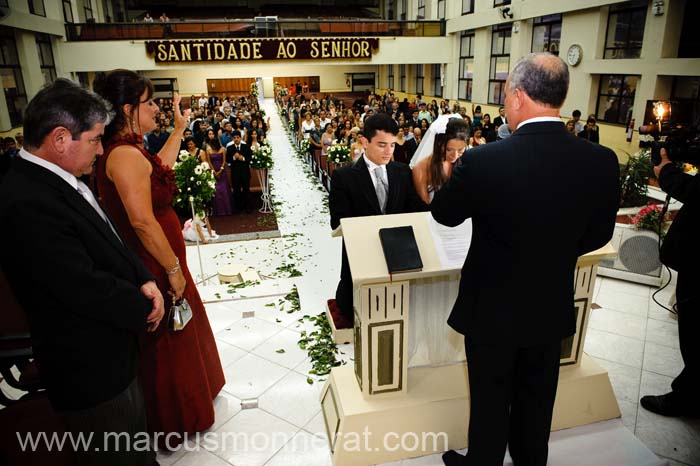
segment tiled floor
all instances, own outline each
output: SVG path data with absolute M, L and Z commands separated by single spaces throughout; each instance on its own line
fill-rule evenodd
M 297 321 L 304 314 L 314 315 L 323 311 L 326 298 L 333 295 L 339 273 L 341 240 L 330 238 L 327 209 L 323 207 L 324 193 L 310 181 L 301 164 L 289 151 L 287 136 L 281 131 L 274 107 L 265 103 L 274 128 L 270 134 L 276 164 L 272 172 L 276 200 L 282 203 L 278 222 L 282 235 L 300 232 L 301 236 L 201 246 L 204 277 L 214 275 L 218 265 L 231 262 L 244 263 L 269 276 L 276 274 L 276 268 L 285 262 L 295 264 L 303 275 L 292 280 L 273 278 L 258 286 L 228 294 L 225 287 L 200 286 L 228 382 L 215 402 L 216 422 L 209 431 L 216 433 L 217 446 L 202 438 L 188 443 L 187 448 L 174 453 L 158 455 L 162 466 L 256 466 L 331 465 L 331 459 L 318 397 L 324 378 L 312 377 L 313 384 L 308 383 L 309 359 L 296 343 L 302 330 L 310 329 L 309 323 Z M 594 300 L 602 308 L 593 310 L 584 350 L 607 369 L 622 412 L 624 425 L 658 455 L 668 458 L 671 465 L 700 465 L 700 421 L 659 417 L 640 408 L 638 402 L 641 395 L 666 393 L 682 365 L 678 348 L 676 320 L 650 300 L 652 288 L 603 277 L 597 284 Z M 292 282 L 298 287 L 302 310 L 290 314 L 288 303 L 283 310 L 277 301 L 290 291 Z M 441 464 L 438 455 L 401 462 L 411 466 Z M 193 271 L 198 271 L 197 247 L 189 246 L 188 262 Z M 351 345 L 342 345 L 343 359 L 349 361 L 353 353 Z M 241 447 L 232 440 L 241 439 L 245 433 L 252 442 Z M 254 311 L 254 317 L 243 317 L 243 311 Z M 664 291 L 660 301 L 667 302 L 669 294 Z M 241 401 L 254 407 L 242 410 Z

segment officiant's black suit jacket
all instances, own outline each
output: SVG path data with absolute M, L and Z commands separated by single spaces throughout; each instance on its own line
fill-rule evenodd
M 579 256 L 605 245 L 612 236 L 619 199 L 617 158 L 611 150 L 570 135 L 559 121 L 525 124 L 508 139 L 480 146 L 466 152 L 447 183 L 437 192 L 431 205 L 432 216 L 440 223 L 454 226 L 471 217 L 473 222 L 473 234 L 470 249 L 462 270 L 459 293 L 448 321 L 449 325 L 473 343 L 513 342 L 517 345 L 535 345 L 572 335 L 575 331 L 573 288 L 575 265 Z
M 108 225 L 81 195 L 59 176 L 38 165 L 16 158 L 0 187 L 0 244 L 0 264 L 20 304 L 28 315 L 35 355 L 39 364 L 42 381 L 46 386 L 51 403 L 59 410 L 84 409 L 113 398 L 127 387 L 136 376 L 138 335 L 146 330 L 146 319 L 152 308 L 151 302 L 140 293 L 140 286 L 153 278 L 134 253 L 124 246 Z
M 382 214 L 371 177 L 363 155 L 355 163 L 338 169 L 333 172 L 331 179 L 331 187 L 329 197 L 329 207 L 331 218 L 331 227 L 334 229 L 338 227 L 342 218 L 378 215 Z M 407 165 L 393 161 L 386 164 L 387 177 L 389 188 L 387 199 L 386 214 L 397 214 L 427 210 L 427 206 L 416 193 L 413 183 L 411 171 Z M 346 252 L 343 245 L 341 279 L 336 296 L 337 302 L 344 314 L 352 316 L 352 280 Z

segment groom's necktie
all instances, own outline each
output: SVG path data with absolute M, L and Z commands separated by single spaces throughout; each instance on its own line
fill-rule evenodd
M 386 208 L 388 193 L 388 182 L 384 171 L 381 166 L 374 168 L 375 177 L 376 175 L 377 183 L 375 189 L 377 197 L 382 214 L 386 214 Z

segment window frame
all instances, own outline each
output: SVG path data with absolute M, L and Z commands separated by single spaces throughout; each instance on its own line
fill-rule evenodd
M 425 4 L 426 0 L 418 0 L 417 9 L 417 14 L 416 19 L 420 20 L 426 18 L 425 12 L 426 8 Z
M 35 33 L 35 39 L 37 46 L 37 51 L 41 69 L 43 74 L 45 70 L 49 73 L 49 80 L 44 79 L 47 85 L 56 80 L 57 76 L 54 56 L 52 47 L 51 38 L 47 33 Z M 48 45 L 48 51 L 50 55 L 51 62 L 47 64 L 41 45 L 42 44 Z
M 72 0 L 62 0 L 62 4 L 64 20 L 67 23 L 71 23 L 71 24 L 75 22 L 72 6 Z M 66 13 L 67 10 L 70 14 L 70 20 Z M 68 10 L 65 9 L 68 8 Z
M 95 19 L 94 14 L 94 12 L 92 6 L 92 0 L 84 0 L 84 5 L 85 21 L 88 22 Z
M 45 7 L 44 0 L 27 0 L 29 13 L 38 16 L 46 17 L 46 11 Z M 42 11 L 37 11 L 37 5 L 40 5 L 40 10 Z
M 394 65 L 392 64 L 388 64 L 387 85 L 388 83 L 387 88 L 393 90 L 394 88 Z
M 606 33 L 603 52 L 603 59 L 632 59 L 641 58 L 641 53 L 643 46 L 646 21 L 648 10 L 648 2 L 635 0 L 625 4 L 612 5 L 609 10 L 606 26 Z M 611 25 L 611 19 L 614 15 L 619 19 L 616 28 L 621 14 L 626 15 L 630 26 L 627 29 L 626 39 L 624 45 L 619 47 L 608 47 L 608 41 Z M 630 37 L 631 33 L 635 28 L 631 26 L 631 18 L 633 14 L 640 11 L 644 11 L 644 19 L 642 22 L 642 37 L 639 47 L 630 47 Z M 638 54 L 629 55 L 630 50 L 638 51 Z
M 475 0 L 462 0 L 462 15 L 470 14 L 474 13 L 474 6 Z M 465 9 L 465 3 L 469 3 L 469 7 Z
M 597 121 L 617 125 L 623 125 L 625 126 L 629 124 L 629 118 L 625 118 L 625 121 L 620 122 L 620 103 L 627 100 L 629 104 L 628 108 L 630 116 L 633 108 L 636 95 L 636 90 L 638 87 L 642 76 L 633 74 L 601 74 L 599 77 L 599 82 L 596 100 L 596 106 L 595 115 Z M 613 76 L 620 77 L 620 83 L 623 84 L 628 77 L 636 77 L 637 81 L 634 90 L 631 95 L 624 95 L 624 86 L 621 85 L 616 93 L 603 93 L 603 84 Z M 602 97 L 612 97 L 617 99 L 618 103 L 616 112 L 617 118 L 613 121 L 606 118 L 604 112 L 601 116 L 600 102 Z
M 415 94 L 424 94 L 424 64 L 415 64 Z
M 401 92 L 406 92 L 406 64 L 399 64 L 399 89 L 397 89 Z
M 494 0 L 494 7 L 497 7 L 509 5 L 511 4 L 511 0 Z
M 494 105 L 503 105 L 505 98 L 505 84 L 507 77 L 503 79 L 496 78 L 497 65 L 499 59 L 507 59 L 508 75 L 510 67 L 510 44 L 512 36 L 512 22 L 492 26 L 490 53 L 489 79 L 488 92 L 488 103 Z M 499 53 L 494 53 L 494 40 L 499 34 L 503 34 L 503 46 Z M 497 83 L 499 88 L 498 97 L 492 95 L 492 84 Z M 509 45 L 506 52 L 506 41 Z M 507 37 L 509 40 L 505 41 Z
M 16 93 L 10 102 L 6 93 L 2 96 L 6 99 L 11 125 L 14 128 L 22 125 L 23 119 L 23 114 L 28 102 L 25 83 L 23 78 L 16 40 L 13 29 L 5 26 L 0 26 L 0 43 L 6 41 L 6 44 L 0 44 L 0 69 L 12 71 L 13 77 L 17 87 L 11 89 L 16 89 Z M 14 51 L 14 57 L 5 57 L 4 50 Z M 23 100 L 24 106 L 20 106 Z
M 408 4 L 407 0 L 400 0 L 401 13 L 400 14 L 399 19 L 403 21 L 407 21 L 407 16 Z
M 443 97 L 441 73 L 442 73 L 442 64 L 433 64 L 432 67 L 433 94 L 436 97 Z
M 472 65 L 474 58 L 474 48 L 475 30 L 466 30 L 461 32 L 460 37 L 460 53 L 458 65 L 458 99 L 462 100 L 471 101 L 472 97 L 473 83 L 473 77 L 469 78 L 463 77 L 466 61 L 471 60 Z M 470 38 L 468 49 L 465 54 L 463 48 L 465 38 Z M 464 89 L 464 93 L 462 95 L 462 89 Z
M 437 19 L 442 20 L 446 19 L 446 0 L 438 0 L 437 3 Z
M 547 52 L 559 56 L 560 49 L 558 45 L 555 53 L 551 51 L 552 41 L 551 42 L 552 34 L 552 26 L 557 24 L 560 26 L 559 31 L 559 45 L 561 42 L 561 34 L 563 15 L 561 14 L 553 14 L 535 18 L 534 17 L 532 27 L 533 31 L 531 43 L 531 52 L 535 53 L 543 51 L 539 50 L 534 50 L 535 40 L 535 30 L 539 27 L 544 27 L 547 31 L 547 35 L 550 39 Z

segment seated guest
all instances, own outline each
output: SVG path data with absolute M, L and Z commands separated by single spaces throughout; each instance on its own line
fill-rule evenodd
M 191 137 L 194 142 L 194 138 L 192 138 L 192 132 L 193 131 L 188 128 L 186 128 L 183 133 L 183 138 L 182 136 L 180 147 L 180 151 L 187 150 L 188 150 L 187 143 L 187 139 Z
M 379 113 L 366 117 L 362 142 L 364 153 L 355 163 L 335 170 L 332 175 L 329 202 L 332 229 L 338 228 L 341 218 L 351 217 L 403 213 L 424 210 L 428 207 L 416 194 L 411 177 L 411 171 L 406 165 L 391 161 L 398 130 L 396 123 L 388 114 Z M 353 284 L 346 252 L 343 247 L 341 277 L 336 294 L 336 300 L 328 303 L 337 328 L 351 328 L 353 323 Z M 368 177 L 372 181 L 371 186 L 365 183 Z
M 328 155 L 328 151 L 330 147 L 333 143 L 335 139 L 333 126 L 330 122 L 325 125 L 325 130 L 321 136 L 321 155 L 326 156 Z
M 185 149 L 190 155 L 200 161 L 201 157 L 202 149 L 196 146 L 195 139 L 190 136 L 185 138 L 186 149 Z
M 595 118 L 589 117 L 586 124 L 584 130 L 579 133 L 578 132 L 578 136 L 587 140 L 594 143 L 599 143 L 599 133 L 597 127 Z
M 418 195 L 425 203 L 430 204 L 435 192 L 450 178 L 454 165 L 465 152 L 469 135 L 468 123 L 462 118 L 451 118 L 448 122 L 444 134 L 436 134 L 431 155 L 417 162 L 412 171 L 414 186 Z
M 575 136 L 577 134 L 576 131 L 575 121 L 574 120 L 570 120 L 566 122 L 566 130 L 570 133 Z

